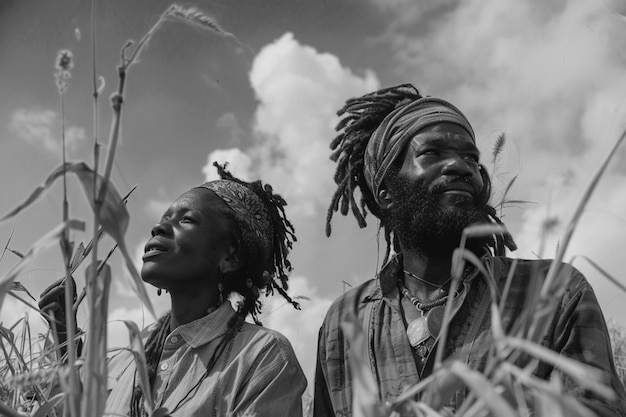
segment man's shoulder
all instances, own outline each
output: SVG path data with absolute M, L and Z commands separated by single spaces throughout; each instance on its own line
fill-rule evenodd
M 340 321 L 343 320 L 345 314 L 350 311 L 356 312 L 361 310 L 365 302 L 373 298 L 380 293 L 378 283 L 376 279 L 371 279 L 347 291 L 334 300 L 329 308 L 323 321 L 322 328 L 330 329 L 338 327 Z
M 556 261 L 553 259 L 530 259 L 512 258 L 501 256 L 497 257 L 493 257 L 487 258 L 495 272 L 499 272 L 501 277 L 506 278 L 512 267 L 517 277 L 522 276 L 526 278 L 532 277 L 536 277 L 543 281 L 546 278 L 551 268 Z M 571 285 L 578 286 L 584 286 L 589 285 L 585 277 L 577 268 L 570 264 L 565 262 L 560 261 L 555 264 L 555 272 L 558 280 L 567 280 Z
M 329 308 L 329 312 L 334 311 L 340 311 L 349 308 L 353 308 L 355 303 L 360 303 L 367 299 L 372 297 L 378 291 L 378 280 L 373 278 L 347 291 L 335 299 Z

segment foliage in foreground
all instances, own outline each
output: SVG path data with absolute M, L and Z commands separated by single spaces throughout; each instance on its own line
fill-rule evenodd
M 110 100 L 114 111 L 105 167 L 102 171 L 98 168 L 101 145 L 98 140 L 98 102 L 104 83 L 94 78 L 94 155 L 93 168 L 84 163 L 66 163 L 64 147 L 62 164 L 22 203 L 0 220 L 5 221 L 17 215 L 32 204 L 57 181 L 64 181 L 63 222 L 41 238 L 25 253 L 10 250 L 8 241 L 3 253 L 11 252 L 21 258 L 14 267 L 0 279 L 0 307 L 6 294 L 15 297 L 39 313 L 35 298 L 17 280 L 26 266 L 42 249 L 58 244 L 62 250 L 67 281 L 71 280 L 87 258 L 91 256 L 91 267 L 85 267 L 87 285 L 74 304 L 67 285 L 66 304 L 68 339 L 86 339 L 86 348 L 80 358 L 73 342 L 66 345 L 67 355 L 60 359 L 60 345 L 49 333 L 32 335 L 29 315 L 8 327 L 0 326 L 0 415 L 41 417 L 61 411 L 62 415 L 99 417 L 103 414 L 106 397 L 106 330 L 108 298 L 111 276 L 106 257 L 102 261 L 98 255 L 100 238 L 104 232 L 114 239 L 131 273 L 133 287 L 147 308 L 152 310 L 143 285 L 128 255 L 124 240 L 128 216 L 123 199 L 110 181 L 120 130 L 122 108 L 128 73 L 153 35 L 167 20 L 176 19 L 223 36 L 234 37 L 223 29 L 210 17 L 196 9 L 171 5 L 135 46 L 130 41 L 122 49 L 122 59 L 118 69 L 119 83 Z M 556 281 L 556 262 L 528 310 L 536 313 L 525 317 L 518 334 L 504 335 L 500 327 L 499 305 L 494 301 L 491 312 L 494 341 L 486 373 L 474 372 L 459 361 L 442 361 L 443 343 L 438 348 L 435 370 L 430 377 L 416 385 L 391 404 L 377 404 L 377 388 L 369 373 L 366 354 L 358 349 L 364 347 L 362 330 L 354 317 L 347 317 L 343 327 L 357 349 L 351 356 L 355 373 L 355 416 L 381 417 L 393 415 L 398 409 L 409 407 L 415 416 L 444 416 L 451 413 L 442 408 L 449 396 L 460 388 L 467 387 L 472 393 L 456 414 L 466 416 L 526 416 L 532 408 L 537 416 L 589 416 L 574 397 L 562 397 L 560 380 L 542 381 L 533 377 L 527 369 L 517 367 L 513 361 L 521 352 L 558 366 L 562 373 L 601 395 L 610 396 L 610 392 L 595 380 L 596 373 L 581 364 L 559 358 L 552 352 L 540 346 L 537 339 L 551 310 L 568 283 Z M 69 216 L 66 180 L 68 174 L 77 176 L 95 218 L 90 243 L 76 245 L 70 238 L 70 231 L 83 232 L 86 223 Z M 622 135 L 590 184 L 571 221 L 555 260 L 561 261 L 581 214 L 595 187 L 624 136 Z M 60 51 L 56 77 L 64 121 L 64 99 L 73 67 L 70 51 Z M 626 329 L 610 323 L 616 361 L 622 381 L 626 381 Z M 139 331 L 133 323 L 127 322 L 134 354 L 142 383 L 145 388 L 145 359 Z M 73 313 L 84 298 L 88 301 L 89 313 L 88 327 L 84 334 L 74 334 Z M 461 245 L 455 256 L 455 286 L 466 261 L 482 268 L 477 259 Z M 467 230 L 464 237 L 505 232 L 501 227 L 484 226 Z M 148 394 L 145 407 L 153 417 L 168 415 L 166 409 L 155 410 Z M 496 145 L 494 163 L 504 142 L 503 136 Z M 414 402 L 415 394 L 420 394 L 423 401 Z M 79 368 L 82 376 L 82 385 L 78 380 Z M 506 188 L 505 194 L 513 184 L 514 178 Z M 312 411 L 308 400 L 306 412 Z M 442 340 L 447 330 L 444 325 Z

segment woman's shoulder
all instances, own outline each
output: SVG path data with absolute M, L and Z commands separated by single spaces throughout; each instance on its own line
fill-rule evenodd
M 273 351 L 283 357 L 283 359 L 288 360 L 295 356 L 292 346 L 287 337 L 278 331 L 262 326 L 246 322 L 244 322 L 239 332 L 237 333 L 236 338 L 245 348 L 258 353 Z

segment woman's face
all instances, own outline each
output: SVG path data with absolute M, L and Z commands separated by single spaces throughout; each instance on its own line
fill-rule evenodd
M 146 243 L 143 258 L 144 262 L 141 273 L 144 281 L 159 288 L 170 290 L 198 290 L 204 286 L 215 286 L 218 273 L 226 266 L 227 260 L 233 252 L 231 220 L 218 210 L 228 206 L 216 195 L 205 188 L 195 188 L 185 193 L 175 200 L 164 214 L 160 222 L 151 230 L 152 238 Z

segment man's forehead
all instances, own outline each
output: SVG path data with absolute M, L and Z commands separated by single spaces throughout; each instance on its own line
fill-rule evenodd
M 465 130 L 461 129 L 457 131 L 443 130 L 435 130 L 421 131 L 414 135 L 410 142 L 410 146 L 414 148 L 418 147 L 431 146 L 460 149 L 477 150 L 476 146 L 470 135 Z

